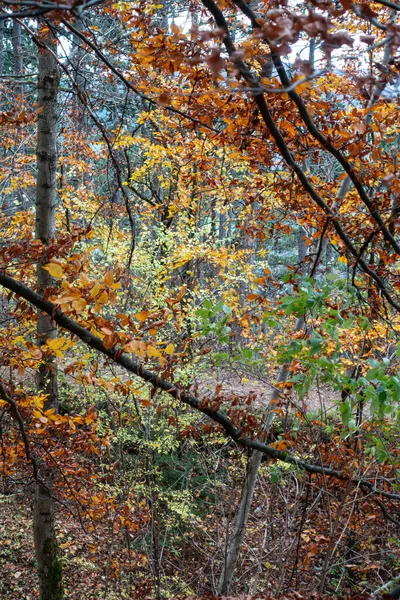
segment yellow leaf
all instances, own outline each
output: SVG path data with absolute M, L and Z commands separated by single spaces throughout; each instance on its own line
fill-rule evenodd
M 92 298 L 95 298 L 97 296 L 101 289 L 101 286 L 99 282 L 96 282 L 93 287 L 90 294 Z
M 112 270 L 109 270 L 106 274 L 104 278 L 104 281 L 105 285 L 109 285 L 108 286 L 112 284 L 114 280 L 114 275 Z
M 43 267 L 43 268 L 49 272 L 51 276 L 52 276 L 58 279 L 62 279 L 64 277 L 64 273 L 62 267 L 58 264 L 54 263 L 50 263 Z
M 348 262 L 347 258 L 345 256 L 341 256 L 338 258 L 338 262 L 342 263 L 347 264 Z
M 148 311 L 141 311 L 140 313 L 136 313 L 135 315 L 132 315 L 141 322 L 145 321 L 147 318 L 151 313 Z
M 167 355 L 171 355 L 174 351 L 174 345 L 175 344 L 171 343 L 165 348 L 165 352 Z
M 147 352 L 148 356 L 153 357 L 161 357 L 161 352 L 156 348 L 150 345 L 148 346 L 147 347 Z
M 85 309 L 87 304 L 85 300 L 82 298 L 79 299 L 72 302 L 72 306 L 75 310 L 80 312 L 84 310 Z
M 47 396 L 43 395 L 39 396 L 32 396 L 32 400 L 35 405 L 42 410 L 44 402 L 46 400 Z
M 250 327 L 250 321 L 248 313 L 246 313 L 240 320 L 239 322 L 244 328 L 249 329 Z
M 103 305 L 107 303 L 108 301 L 108 295 L 106 291 L 103 291 L 103 292 L 98 299 L 98 303 Z
M 84 273 L 80 273 L 79 277 L 80 281 L 83 286 L 88 286 L 90 284 L 90 280 L 88 278 Z
M 46 343 L 48 347 L 52 350 L 57 350 L 61 348 L 64 344 L 66 340 L 65 336 L 53 339 L 47 339 Z

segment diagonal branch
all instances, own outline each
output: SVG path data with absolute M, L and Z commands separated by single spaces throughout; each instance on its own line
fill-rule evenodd
M 291 88 L 293 85 L 288 76 L 280 56 L 276 51 L 271 41 L 265 38 L 271 50 L 271 56 L 281 82 L 290 97 L 296 105 L 300 115 L 305 125 L 313 138 L 317 140 L 325 150 L 329 152 L 338 162 L 348 175 L 354 186 L 360 198 L 368 210 L 371 216 L 377 224 L 385 239 L 392 247 L 395 252 L 400 256 L 400 246 L 386 226 L 374 203 L 369 197 L 363 185 L 359 179 L 352 166 L 339 149 L 334 146 L 323 134 L 312 119 L 301 97 L 295 89 Z M 233 0 L 234 3 L 251 21 L 253 28 L 260 30 L 260 26 L 254 13 L 249 6 L 242 0 Z
M 271 114 L 262 91 L 253 92 L 253 97 L 265 124 L 269 131 L 286 163 L 290 166 L 297 176 L 304 189 L 314 201 L 324 212 L 331 221 L 337 233 L 344 244 L 359 264 L 362 269 L 373 281 L 391 306 L 400 312 L 400 304 L 393 299 L 383 279 L 372 269 L 368 265 L 364 259 L 359 257 L 359 253 L 340 223 L 338 218 L 333 209 L 329 207 L 313 186 L 303 170 L 295 160 L 286 143 Z M 223 14 L 213 0 L 202 0 L 203 5 L 208 9 L 214 18 L 216 25 L 225 32 L 223 42 L 235 65 L 244 79 L 252 86 L 258 86 L 258 81 L 243 61 L 238 56 L 234 45 L 229 33 L 227 23 Z
M 400 500 L 400 495 L 376 488 L 374 484 L 366 480 L 353 478 L 345 473 L 322 465 L 310 464 L 286 452 L 280 451 L 258 440 L 242 436 L 241 430 L 236 427 L 228 416 L 219 410 L 214 410 L 206 406 L 193 394 L 180 388 L 173 383 L 162 378 L 155 373 L 147 369 L 137 360 L 133 360 L 124 354 L 119 349 L 105 347 L 102 340 L 91 332 L 63 313 L 59 307 L 20 282 L 8 275 L 4 271 L 0 271 L 0 285 L 21 297 L 40 310 L 50 315 L 57 325 L 75 335 L 87 345 L 106 356 L 115 363 L 174 398 L 204 414 L 223 427 L 224 433 L 242 447 L 259 451 L 268 457 L 288 463 L 310 473 L 333 477 L 343 481 L 360 482 L 374 493 L 393 499 Z
M 394 10 L 399 11 L 400 11 L 400 5 L 389 0 L 375 0 L 376 3 L 379 4 L 386 6 Z
M 44 15 L 50 12 L 57 11 L 67 11 L 74 15 L 80 16 L 87 9 L 93 6 L 104 3 L 106 0 L 88 0 L 87 2 L 71 3 L 30 1 L 28 0 L 19 0 L 15 2 L 10 0 L 3 0 L 4 5 L 15 6 L 17 10 L 10 12 L 5 12 L 0 15 L 0 21 L 5 20 L 9 18 L 13 19 L 20 18 L 33 18 Z M 23 10 L 18 10 L 22 6 Z

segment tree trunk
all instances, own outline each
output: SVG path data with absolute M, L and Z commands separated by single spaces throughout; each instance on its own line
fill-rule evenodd
M 300 226 L 297 236 L 298 236 L 297 240 L 298 250 L 298 255 L 299 273 L 304 275 L 305 269 L 305 264 L 304 262 L 307 255 L 307 248 L 305 242 L 305 238 L 307 233 L 304 227 Z
M 56 60 L 52 53 L 44 48 L 39 51 L 38 102 L 39 113 L 37 131 L 37 174 L 36 197 L 36 237 L 48 246 L 55 236 L 56 194 L 57 154 L 57 97 L 59 82 L 59 74 Z M 46 484 L 37 480 L 35 493 L 34 514 L 34 539 L 39 578 L 40 600 L 61 600 L 63 596 L 61 559 L 55 529 L 53 499 L 49 489 L 51 481 L 48 476 Z M 57 371 L 54 358 L 46 358 L 38 368 L 37 382 L 38 390 L 48 396 L 44 407 L 58 409 Z M 37 325 L 38 345 L 44 345 L 47 339 L 56 337 L 56 330 L 49 316 L 39 311 Z M 43 267 L 47 260 L 37 266 L 37 281 L 40 292 L 44 293 L 46 288 L 53 285 L 54 281 Z M 56 54 L 57 48 L 56 43 L 47 40 L 47 47 Z
M 12 41 L 13 52 L 14 74 L 17 75 L 21 75 L 23 70 L 22 47 L 22 43 L 21 24 L 15 20 L 13 20 Z
M 53 500 L 48 489 L 43 484 L 38 482 L 36 485 L 34 508 L 34 540 L 39 579 L 40 596 L 40 600 L 62 600 L 63 596 L 62 583 L 62 571 L 61 560 L 54 525 L 54 513 Z
M 3 74 L 4 72 L 4 39 L 5 21 L 3 20 L 1 21 L 0 22 L 0 73 Z
M 259 468 L 263 457 L 263 453 L 259 451 L 253 451 L 248 464 L 247 471 L 240 502 L 236 517 L 232 536 L 225 559 L 219 583 L 218 593 L 223 595 L 228 593 L 230 589 L 235 571 L 240 550 L 242 546 L 255 488 L 257 481 Z M 275 401 L 279 396 L 279 390 L 274 388 L 271 393 L 268 400 L 265 417 L 263 425 L 263 431 L 264 435 L 268 434 L 274 415 L 273 409 L 275 405 Z M 277 378 L 277 383 L 282 383 L 286 381 L 289 372 L 288 365 L 282 365 Z M 296 325 L 296 331 L 300 330 L 303 326 L 304 322 L 304 318 L 298 318 Z
M 35 236 L 47 246 L 55 236 L 56 192 L 57 156 L 57 96 L 59 80 L 59 75 L 56 61 L 54 56 L 46 50 L 40 50 L 39 58 L 38 103 L 39 114 L 37 132 L 37 173 L 36 196 L 36 223 Z M 46 407 L 58 408 L 57 377 L 55 361 L 50 359 L 43 362 L 39 367 L 37 382 L 39 390 L 47 395 Z M 56 337 L 56 328 L 52 325 L 51 318 L 43 313 L 38 313 L 37 332 L 39 340 L 39 345 L 43 345 L 47 339 Z M 39 289 L 42 294 L 47 287 L 52 286 L 54 282 L 47 271 L 43 269 L 42 264 L 37 264 L 37 280 Z M 56 53 L 56 46 L 52 45 L 52 50 Z

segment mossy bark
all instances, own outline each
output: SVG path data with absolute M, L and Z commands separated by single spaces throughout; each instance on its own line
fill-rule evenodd
M 53 500 L 48 489 L 39 481 L 36 485 L 34 509 L 34 538 L 40 589 L 40 600 L 62 600 L 63 596 L 62 579 L 62 567 L 60 554 L 55 531 Z

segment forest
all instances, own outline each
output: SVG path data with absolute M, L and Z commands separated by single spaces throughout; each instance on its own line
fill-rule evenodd
M 259 600 L 400 598 L 400 3 L 392 0 L 0 0 L 0 598 L 6 600 L 212 600 Z

